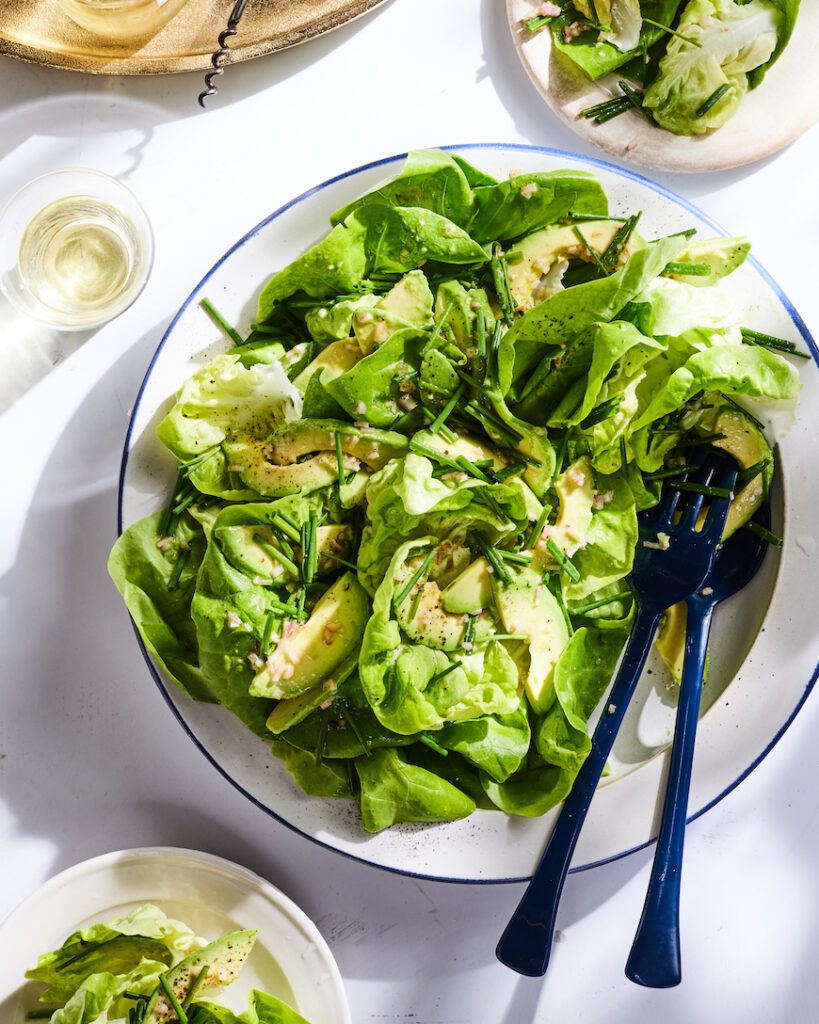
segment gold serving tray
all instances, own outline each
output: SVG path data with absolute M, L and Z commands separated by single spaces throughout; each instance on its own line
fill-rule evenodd
M 236 0 L 192 0 L 154 36 L 136 49 L 92 35 L 73 23 L 62 11 L 55 0 L 0 0 L 0 54 L 47 66 L 95 74 L 142 75 L 204 70 L 210 66 L 210 58 L 217 46 L 217 36 L 225 25 Z M 373 8 L 385 0 L 250 0 L 236 35 L 230 41 L 231 52 L 226 64 L 247 60 L 294 45 L 333 29 Z

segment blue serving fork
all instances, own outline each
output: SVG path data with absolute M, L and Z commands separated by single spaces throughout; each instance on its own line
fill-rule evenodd
M 710 570 L 723 532 L 729 501 L 723 497 L 711 501 L 702 529 L 695 528 L 705 500 L 703 494 L 681 491 L 669 484 L 662 504 L 640 516 L 639 538 L 630 579 L 635 595 L 638 614 L 604 712 L 594 733 L 591 750 L 578 774 L 536 870 L 496 949 L 498 959 L 513 970 L 528 976 L 543 976 L 549 963 L 559 901 L 576 844 L 599 781 L 640 676 L 661 615 L 669 607 L 700 589 Z M 733 493 L 737 475 L 735 464 L 714 454 L 708 457 L 693 483 L 705 487 L 716 485 Z
M 713 610 L 717 604 L 734 595 L 749 583 L 761 566 L 768 545 L 766 540 L 744 528 L 730 538 L 720 549 L 703 586 L 687 599 L 687 626 L 684 663 L 672 750 L 660 828 L 644 907 L 626 967 L 626 977 L 639 984 L 654 988 L 669 988 L 681 982 L 679 914 L 682 859 L 689 792 L 706 654 Z

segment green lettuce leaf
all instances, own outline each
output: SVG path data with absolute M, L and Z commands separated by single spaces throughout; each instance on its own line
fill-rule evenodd
M 369 758 L 360 758 L 355 763 L 361 786 L 361 809 L 363 826 L 368 832 L 376 833 L 398 822 L 438 822 L 451 821 L 466 817 L 474 811 L 476 804 L 471 798 L 447 781 L 423 768 L 407 763 L 396 750 L 378 750 Z
M 509 715 L 499 716 L 484 716 L 473 720 L 448 724 L 439 732 L 435 734 L 435 740 L 446 749 L 460 754 L 466 761 L 480 769 L 497 782 L 502 782 L 520 768 L 527 756 L 531 737 L 525 700 L 522 700 L 516 710 Z
M 339 760 L 332 761 L 320 760 L 317 764 L 314 752 L 308 752 L 300 749 L 283 740 L 276 740 L 272 746 L 272 753 L 284 763 L 294 780 L 307 795 L 327 798 L 348 797 L 352 796 L 346 762 Z
M 103 1024 L 107 1020 L 125 1016 L 134 1001 L 121 998 L 126 991 L 142 995 L 150 995 L 156 987 L 160 976 L 168 967 L 165 963 L 146 960 L 126 974 L 113 974 L 106 972 L 95 973 L 85 978 L 63 1007 L 52 1015 L 50 1024 Z
M 621 476 L 600 477 L 599 489 L 609 497 L 607 503 L 593 513 L 586 544 L 574 554 L 572 559 L 580 574 L 578 582 L 566 582 L 564 589 L 564 595 L 567 601 L 579 601 L 606 586 L 625 578 L 631 570 L 638 533 L 634 496 L 629 485 Z
M 780 10 L 769 0 L 754 0 L 740 5 L 731 0 L 689 0 L 676 27 L 678 33 L 700 44 L 696 46 L 677 36 L 671 38 L 665 56 L 661 59 L 658 76 L 646 91 L 643 103 L 660 126 L 681 135 L 699 135 L 722 126 L 735 114 L 749 87 L 748 73 L 767 65 L 777 50 L 779 32 L 783 21 Z M 716 92 L 725 86 L 726 92 L 706 110 L 706 105 Z

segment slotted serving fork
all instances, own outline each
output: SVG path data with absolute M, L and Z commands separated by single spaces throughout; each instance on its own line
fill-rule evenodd
M 637 610 L 636 620 L 603 713 L 594 732 L 591 750 L 578 774 L 531 881 L 498 944 L 495 955 L 509 968 L 527 976 L 542 976 L 548 967 L 559 901 L 580 832 L 615 739 L 641 675 L 656 628 L 665 609 L 699 590 L 711 569 L 722 535 L 730 499 L 723 497 L 712 497 L 701 529 L 696 528 L 706 497 L 703 493 L 678 489 L 669 483 L 663 502 L 640 516 L 639 537 L 630 582 L 634 591 Z M 696 476 L 683 484 L 707 489 L 714 486 L 733 494 L 738 472 L 733 461 L 715 453 L 709 456 Z

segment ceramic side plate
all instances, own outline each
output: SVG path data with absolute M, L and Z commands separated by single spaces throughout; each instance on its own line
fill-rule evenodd
M 706 136 L 678 136 L 652 125 L 638 111 L 630 111 L 601 125 L 580 116 L 582 110 L 620 94 L 616 81 L 623 76 L 616 71 L 594 82 L 575 64 L 553 47 L 549 28 L 531 34 L 525 24 L 540 8 L 540 0 L 506 0 L 510 27 L 518 55 L 534 85 L 554 113 L 580 137 L 609 154 L 651 168 L 680 172 L 714 171 L 742 165 L 770 156 L 785 147 L 819 121 L 819 5 L 813 0 L 803 0 L 793 36 L 782 55 L 758 88 L 748 93 L 736 115 L 722 128 Z
M 340 973 L 329 948 L 313 923 L 294 903 L 262 878 L 227 860 L 204 853 L 174 848 L 145 848 L 105 854 L 74 866 L 49 880 L 13 912 L 0 927 L 0 1021 L 20 1023 L 35 1005 L 42 985 L 24 980 L 25 970 L 37 963 L 37 955 L 58 947 L 74 930 L 124 915 L 144 903 L 153 903 L 206 938 L 214 939 L 233 930 L 256 927 L 260 935 L 237 981 L 223 992 L 218 1001 L 238 1013 L 246 1009 L 249 990 L 258 988 L 283 1000 L 313 1024 L 352 1024 Z
M 780 555 L 772 551 L 752 585 L 716 611 L 709 680 L 689 806 L 696 816 L 733 788 L 769 750 L 799 708 L 814 680 L 818 653 L 814 610 L 819 604 L 819 578 L 805 554 L 816 550 L 819 479 L 815 463 L 815 425 L 819 417 L 819 374 L 813 361 L 798 361 L 805 385 L 798 420 L 781 445 L 782 478 L 775 509 L 775 528 L 781 528 L 784 502 L 786 543 Z M 529 877 L 557 812 L 533 821 L 480 810 L 465 820 L 440 826 L 404 825 L 369 837 L 361 828 L 356 805 L 352 801 L 309 798 L 300 791 L 265 745 L 224 709 L 194 702 L 165 680 L 149 660 L 148 667 L 181 724 L 204 754 L 246 797 L 305 836 L 332 849 L 390 870 L 462 882 L 512 881 Z M 124 452 L 120 501 L 120 529 L 165 505 L 174 486 L 175 462 L 155 437 L 155 428 L 186 378 L 226 345 L 197 303 L 204 296 L 212 296 L 228 319 L 244 331 L 255 317 L 256 297 L 269 276 L 327 233 L 330 213 L 397 173 L 404 159 L 398 155 L 342 174 L 291 201 L 239 240 L 186 299 L 152 360 L 136 404 Z M 675 694 L 660 665 L 654 663 L 644 677 L 610 763 L 612 772 L 595 799 L 576 853 L 575 868 L 587 867 L 622 855 L 649 842 L 655 834 L 655 808 L 663 777 L 663 757 L 673 730 Z M 513 167 L 522 173 L 569 167 L 595 172 L 609 195 L 613 213 L 643 211 L 641 231 L 648 239 L 693 227 L 705 238 L 721 230 L 683 199 L 637 175 L 601 161 L 534 147 L 504 145 L 452 147 L 488 173 L 504 179 Z M 746 321 L 760 330 L 813 347 L 806 328 L 778 286 L 753 259 L 723 283 L 746 312 Z

